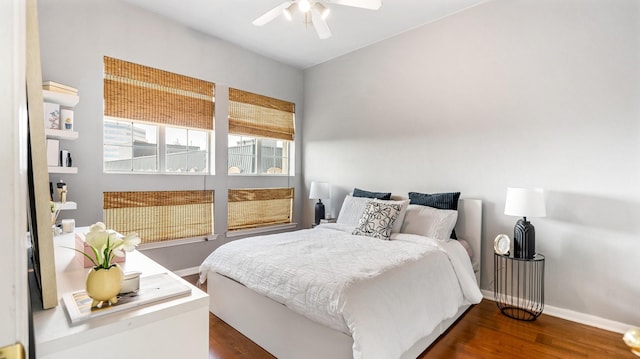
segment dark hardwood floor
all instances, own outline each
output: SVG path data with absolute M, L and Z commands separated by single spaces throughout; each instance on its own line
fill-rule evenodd
M 420 359 L 479 358 L 507 358 L 511 359 L 526 358 L 612 358 L 637 358 L 627 348 L 622 341 L 622 335 L 583 325 L 543 314 L 535 322 L 523 322 L 508 318 L 500 313 L 494 302 L 484 299 L 480 304 L 474 306 L 435 343 L 420 355 Z M 209 359 L 229 359 L 240 358 L 263 359 L 274 357 L 212 314 L 209 314 Z M 196 283 L 197 275 L 184 277 L 191 283 Z M 206 291 L 206 284 L 201 288 Z

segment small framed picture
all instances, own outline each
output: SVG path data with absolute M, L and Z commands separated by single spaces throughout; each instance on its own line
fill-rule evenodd
M 73 110 L 69 109 L 61 109 L 60 112 L 60 129 L 68 131 L 73 131 L 73 125 L 74 115 Z
M 59 104 L 44 102 L 44 119 L 45 129 L 60 129 L 60 106 Z

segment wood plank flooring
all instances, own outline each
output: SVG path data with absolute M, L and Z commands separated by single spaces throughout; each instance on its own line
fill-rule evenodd
M 484 299 L 480 304 L 474 306 L 435 343 L 418 357 L 422 359 L 477 358 L 507 358 L 511 359 L 548 358 L 607 358 L 638 358 L 629 351 L 622 341 L 622 335 L 583 325 L 543 314 L 535 322 L 523 322 L 508 318 L 500 313 L 494 302 Z M 270 359 L 274 357 L 212 314 L 209 314 L 209 359 L 234 359 L 239 358 Z M 188 282 L 195 283 L 197 279 L 196 275 L 184 277 Z M 206 292 L 206 284 L 202 287 Z

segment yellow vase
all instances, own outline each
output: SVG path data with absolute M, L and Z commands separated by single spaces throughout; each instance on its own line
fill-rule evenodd
M 117 295 L 121 289 L 122 273 L 121 269 L 117 264 L 113 264 L 109 269 L 95 267 L 89 271 L 86 281 L 86 290 L 89 297 L 93 299 L 92 303 L 92 307 L 101 306 L 104 302 L 108 302 L 110 305 L 117 303 Z

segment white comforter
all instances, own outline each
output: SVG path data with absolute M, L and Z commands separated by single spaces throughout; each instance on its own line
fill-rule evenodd
M 405 234 L 394 234 L 391 241 L 387 241 L 349 234 L 352 229 L 338 224 L 324 224 L 313 229 L 237 240 L 226 244 L 215 250 L 200 267 L 201 281 L 205 281 L 207 271 L 212 270 L 235 280 L 259 293 L 285 305 L 292 310 L 313 320 L 352 336 L 354 358 L 398 358 L 417 341 L 431 333 L 440 321 L 454 316 L 460 306 L 479 302 L 482 296 L 477 285 L 468 254 L 457 241 L 443 242 L 421 236 Z

